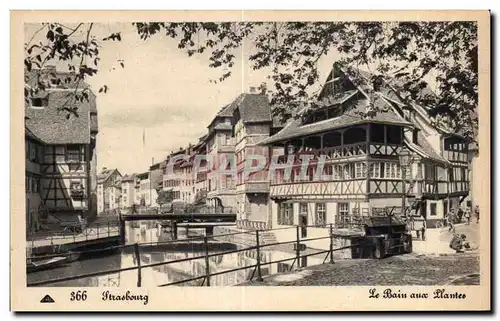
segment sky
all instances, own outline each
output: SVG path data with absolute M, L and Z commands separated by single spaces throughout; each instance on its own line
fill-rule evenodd
M 97 98 L 99 133 L 97 137 L 97 160 L 99 171 L 102 167 L 117 168 L 123 174 L 127 174 L 147 171 L 152 162 L 158 162 L 165 159 L 170 152 L 198 141 L 198 138 L 207 133 L 207 127 L 217 112 L 243 92 L 248 92 L 250 87 L 257 87 L 266 80 L 269 70 L 252 70 L 247 57 L 251 50 L 250 45 L 240 51 L 231 77 L 221 83 L 215 84 L 209 81 L 222 75 L 223 69 L 209 68 L 208 52 L 200 56 L 188 57 L 186 53 L 177 48 L 177 41 L 163 36 L 155 36 L 145 41 L 140 39 L 136 32 L 135 27 L 130 24 L 112 23 L 108 24 L 94 24 L 91 33 L 99 39 L 105 37 L 114 32 L 121 31 L 122 42 L 103 42 L 100 51 L 99 72 L 87 80 Z M 330 54 L 319 60 L 320 82 L 325 80 L 335 59 L 334 54 Z M 36 24 L 25 25 L 25 42 L 29 40 L 42 25 Z M 97 92 L 104 84 L 110 88 L 106 94 Z M 46 35 L 42 31 L 34 37 L 34 41 L 41 39 Z M 83 28 L 73 36 L 83 37 L 85 29 Z M 123 60 L 125 67 L 121 68 L 118 63 L 119 59 Z M 60 69 L 64 70 L 65 66 L 54 63 Z M 145 144 L 143 144 L 143 132 L 145 136 Z

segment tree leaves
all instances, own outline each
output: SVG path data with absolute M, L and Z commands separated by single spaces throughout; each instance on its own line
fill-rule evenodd
M 272 91 L 264 89 L 274 107 L 275 115 L 285 118 L 297 113 L 301 108 L 317 104 L 321 86 L 319 75 L 328 71 L 318 70 L 318 61 L 332 50 L 340 54 L 339 65 L 367 69 L 376 77 L 383 76 L 385 82 L 408 95 L 400 99 L 411 99 L 426 107 L 430 115 L 441 122 L 446 122 L 452 127 L 474 132 L 477 125 L 475 113 L 478 101 L 478 57 L 477 24 L 471 21 L 339 22 L 329 21 L 311 22 L 209 22 L 134 22 L 137 33 L 143 41 L 160 34 L 177 41 L 177 47 L 191 57 L 198 55 L 208 56 L 207 67 L 221 69 L 221 75 L 210 81 L 217 83 L 224 81 L 232 75 L 232 69 L 240 58 L 243 48 L 251 48 L 248 57 L 252 70 L 268 68 Z M 31 45 L 31 38 L 25 45 L 24 67 L 29 72 L 36 68 L 43 68 L 46 62 L 56 60 L 68 62 L 69 70 L 78 76 L 78 82 L 97 73 L 100 53 L 98 41 L 89 35 L 93 25 L 81 23 L 74 28 L 55 23 L 43 24 L 39 31 L 46 30 L 44 41 Z M 119 30 L 100 40 L 106 42 L 123 40 Z M 371 82 L 371 91 L 375 93 L 380 86 L 380 77 Z M 87 39 L 74 37 L 77 31 L 83 29 L 87 31 Z M 105 84 L 98 92 L 105 93 L 109 90 Z M 124 61 L 120 59 L 116 62 L 124 69 Z M 35 90 L 43 90 L 45 85 L 41 84 Z M 436 75 L 436 81 L 430 81 Z
M 99 93 L 107 93 L 108 89 L 108 86 L 107 85 L 103 85 L 99 90 Z
M 121 38 L 121 33 L 119 32 L 115 33 L 113 33 L 109 35 L 109 36 L 102 39 L 104 41 L 112 40 L 113 41 L 119 41 L 123 40 Z

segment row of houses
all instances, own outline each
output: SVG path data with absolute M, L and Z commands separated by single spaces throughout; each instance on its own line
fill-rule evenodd
M 122 179 L 121 188 L 121 201 L 116 201 L 116 194 L 109 193 L 109 200 L 102 202 L 102 209 L 139 204 L 156 207 L 165 200 L 190 204 L 204 204 L 236 213 L 240 226 L 274 227 L 301 224 L 325 224 L 348 220 L 354 216 L 378 215 L 390 212 L 397 214 L 404 214 L 402 199 L 406 199 L 406 213 L 423 216 L 431 226 L 448 211 L 466 205 L 477 206 L 476 196 L 470 190 L 475 183 L 473 174 L 477 169 L 478 150 L 469 148 L 468 140 L 458 132 L 444 125 L 437 125 L 427 112 L 427 108 L 415 101 L 408 103 L 401 85 L 393 78 L 381 79 L 361 70 L 345 70 L 335 63 L 318 98 L 328 103 L 321 106 L 302 110 L 284 125 L 271 116 L 271 107 L 266 96 L 256 93 L 254 89 L 242 94 L 219 111 L 207 127 L 207 133 L 196 142 L 171 153 L 166 159 L 151 166 L 147 172 Z M 259 155 L 267 159 L 277 156 L 279 168 L 274 175 L 269 176 L 269 163 L 264 169 L 245 177 L 244 168 L 248 155 Z M 231 157 L 236 161 L 236 175 L 220 173 L 220 164 Z M 305 155 L 313 159 L 325 158 L 324 166 L 320 169 L 315 162 L 304 169 L 301 158 Z M 215 162 L 195 164 L 196 155 L 210 156 Z M 176 159 L 173 168 L 174 176 L 167 174 L 168 161 Z M 408 153 L 407 164 L 401 164 L 401 153 Z M 316 179 L 319 170 L 328 175 L 327 179 Z M 378 112 L 368 117 L 366 112 L 375 107 Z

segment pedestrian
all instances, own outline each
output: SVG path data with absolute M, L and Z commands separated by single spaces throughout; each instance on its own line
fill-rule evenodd
M 462 220 L 464 213 L 463 209 L 460 207 L 458 210 L 457 215 L 457 219 L 456 223 L 458 224 L 462 222 Z
M 470 225 L 471 211 L 469 207 L 467 207 L 464 215 L 465 216 L 466 224 L 466 225 Z
M 422 216 L 418 216 L 418 217 L 413 218 L 413 228 L 416 232 L 417 236 L 417 239 L 422 239 L 423 242 L 425 239 L 425 220 Z
M 479 207 L 480 206 L 476 205 L 475 209 L 476 223 L 479 223 Z
M 448 231 L 454 231 L 454 220 L 455 218 L 454 209 L 451 209 L 449 213 L 447 214 L 446 219 L 447 223 L 449 228 Z

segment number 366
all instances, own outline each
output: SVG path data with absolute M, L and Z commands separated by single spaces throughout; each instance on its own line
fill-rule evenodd
M 70 301 L 86 301 L 87 297 L 87 291 L 85 290 L 83 291 L 78 291 L 74 292 L 74 291 L 70 293 Z

